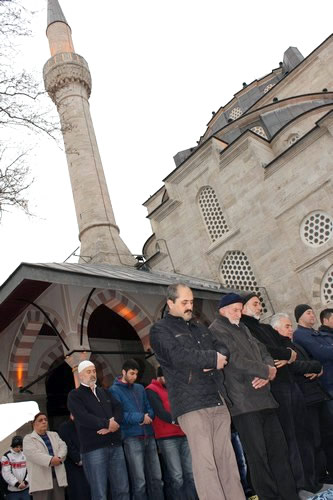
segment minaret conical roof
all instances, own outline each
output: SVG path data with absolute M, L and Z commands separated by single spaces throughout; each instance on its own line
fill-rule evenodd
M 58 1 L 59 0 L 48 0 L 47 22 L 47 27 L 51 24 L 57 22 L 63 22 L 68 25 L 67 21 L 65 17 Z

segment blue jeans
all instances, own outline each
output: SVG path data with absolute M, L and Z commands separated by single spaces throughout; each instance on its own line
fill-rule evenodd
M 250 493 L 251 489 L 248 483 L 247 476 L 247 465 L 242 445 L 240 440 L 239 435 L 236 431 L 231 431 L 231 440 L 234 450 L 239 471 L 242 485 L 244 490 L 244 494 Z
M 82 454 L 82 462 L 85 474 L 91 489 L 91 500 L 107 500 L 107 484 L 109 479 L 111 490 L 113 500 L 130 500 L 128 477 L 125 458 L 122 446 L 110 446 L 87 452 Z
M 30 500 L 29 489 L 29 488 L 24 489 L 26 490 L 22 490 L 19 492 L 7 492 L 6 497 L 6 499 L 15 500 Z
M 164 460 L 166 466 L 168 478 L 170 479 L 170 484 L 173 494 L 172 498 L 175 500 L 194 500 L 198 499 L 194 483 L 192 468 L 192 460 L 187 438 L 185 437 L 174 437 L 158 440 L 158 445 Z
M 149 497 L 153 500 L 164 500 L 163 485 L 160 464 L 155 439 L 152 437 L 141 438 L 135 437 L 129 437 L 124 440 L 124 449 L 129 469 L 133 494 L 133 500 L 148 500 Z

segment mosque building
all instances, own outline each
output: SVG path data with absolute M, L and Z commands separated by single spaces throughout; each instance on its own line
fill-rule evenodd
M 295 305 L 302 303 L 310 304 L 316 313 L 333 303 L 333 191 L 332 187 L 333 145 L 333 34 L 305 58 L 295 46 L 288 49 L 278 67 L 268 74 L 243 87 L 228 103 L 213 113 L 205 131 L 195 146 L 177 153 L 174 158 L 175 168 L 163 181 L 162 187 L 145 202 L 153 233 L 144 245 L 143 254 L 150 269 L 177 272 L 198 276 L 221 283 L 224 287 L 247 291 L 255 291 L 260 294 L 266 320 L 275 312 L 293 312 Z
M 44 67 L 44 85 L 57 108 L 61 123 L 81 243 L 80 258 L 78 264 L 21 264 L 0 287 L 0 325 L 2 353 L 0 360 L 0 402 L 35 400 L 43 411 L 48 411 L 53 427 L 67 414 L 66 401 L 67 393 L 74 385 L 72 369 L 86 355 L 96 363 L 99 381 L 105 386 L 110 385 L 127 357 L 136 357 L 142 366 L 143 382 L 149 381 L 154 371 L 154 360 L 149 343 L 149 328 L 164 313 L 166 288 L 170 283 L 185 282 L 193 289 L 196 300 L 196 316 L 207 325 L 213 319 L 218 298 L 229 290 L 256 291 L 260 294 L 266 319 L 275 312 L 291 312 L 296 304 L 304 302 L 313 305 L 316 312 L 333 302 L 333 204 L 331 174 L 333 151 L 333 35 L 326 40 L 305 59 L 295 47 L 288 48 L 279 66 L 267 75 L 243 87 L 232 100 L 212 115 L 205 131 L 195 146 L 175 154 L 175 168 L 163 181 L 163 186 L 145 202 L 153 233 L 144 246 L 142 260 L 135 259 L 120 236 L 108 191 L 89 107 L 91 76 L 87 62 L 74 50 L 71 29 L 57 0 L 48 0 L 47 34 L 51 55 Z

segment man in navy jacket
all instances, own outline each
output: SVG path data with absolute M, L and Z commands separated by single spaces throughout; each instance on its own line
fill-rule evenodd
M 123 417 L 121 405 L 108 391 L 96 386 L 96 369 L 92 362 L 85 360 L 78 365 L 78 372 L 81 384 L 78 388 L 71 391 L 68 397 L 68 409 L 73 414 L 79 437 L 83 468 L 91 488 L 91 500 L 107 500 L 107 482 L 109 477 L 113 500 L 129 500 L 129 485 L 125 459 L 121 442 L 120 424 Z
M 295 307 L 295 318 L 298 324 L 293 337 L 294 342 L 300 345 L 309 353 L 311 357 L 319 361 L 323 367 L 323 374 L 319 379 L 319 381 L 326 392 L 333 398 L 333 334 L 329 325 L 332 320 L 333 310 L 327 309 L 321 312 L 320 317 L 322 324 L 318 332 L 314 328 L 316 319 L 311 306 L 305 304 L 301 304 Z M 331 477 L 333 476 L 333 400 L 323 402 L 323 407 L 321 423 L 322 438 L 327 461 L 327 469 Z
M 139 365 L 135 360 L 129 359 L 123 364 L 122 371 L 122 375 L 115 380 L 110 390 L 113 395 L 122 404 L 124 417 L 121 425 L 121 429 L 124 441 L 124 448 L 130 473 L 134 500 L 146 500 L 151 497 L 154 500 L 164 500 L 162 476 L 153 429 L 151 424 L 154 417 L 154 412 L 150 405 L 143 386 L 135 383 L 139 370 Z M 147 478 L 144 470 L 148 471 Z

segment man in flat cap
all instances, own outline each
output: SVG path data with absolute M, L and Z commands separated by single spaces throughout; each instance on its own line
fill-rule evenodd
M 193 473 L 196 487 L 200 500 L 241 500 L 245 498 L 231 441 L 230 416 L 226 403 L 227 396 L 223 382 L 223 369 L 227 363 L 227 351 L 223 348 L 219 351 L 214 348 L 211 336 L 207 328 L 193 319 L 193 293 L 187 285 L 179 283 L 168 287 L 167 294 L 167 304 L 170 312 L 162 319 L 155 323 L 150 332 L 150 343 L 163 370 L 168 389 L 173 421 L 177 418 L 181 428 L 187 436 L 192 458 Z
M 226 347 L 230 353 L 228 363 L 224 369 L 225 384 L 232 403 L 230 410 L 235 428 L 238 432 L 247 457 L 253 486 L 259 498 L 269 499 L 298 500 L 296 486 L 289 462 L 287 444 L 278 418 L 275 409 L 278 406 L 270 391 L 269 382 L 275 378 L 277 372 L 272 358 L 267 351 L 264 345 L 255 339 L 244 324 L 240 322 L 243 306 L 243 299 L 239 294 L 229 293 L 221 298 L 218 308 L 218 316 L 209 328 L 214 337 L 214 343 L 216 350 Z
M 130 500 L 127 469 L 121 441 L 120 425 L 123 415 L 121 404 L 112 394 L 96 385 L 96 367 L 91 361 L 85 360 L 78 365 L 78 373 L 80 381 L 80 386 L 69 393 L 67 404 L 69 411 L 73 414 L 79 437 L 83 468 L 90 486 L 92 500 L 107 500 L 107 485 L 109 480 L 113 500 Z

